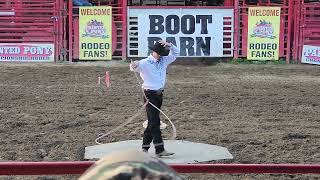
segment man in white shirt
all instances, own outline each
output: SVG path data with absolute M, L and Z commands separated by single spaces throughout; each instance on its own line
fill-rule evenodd
M 161 41 L 155 43 L 153 46 L 149 47 L 153 52 L 146 58 L 139 61 L 135 61 L 130 64 L 130 70 L 139 73 L 143 81 L 142 87 L 147 98 L 150 102 L 160 109 L 162 104 L 163 98 L 163 90 L 165 85 L 166 75 L 166 69 L 168 65 L 175 61 L 180 52 L 178 48 L 172 44 L 161 40 Z M 148 152 L 152 140 L 156 150 L 156 155 L 160 157 L 165 156 L 173 155 L 173 153 L 170 153 L 165 150 L 160 128 L 160 112 L 150 104 L 146 105 L 146 109 L 148 120 L 148 125 L 144 132 L 142 148 L 143 152 Z M 143 100 L 146 102 L 146 99 Z

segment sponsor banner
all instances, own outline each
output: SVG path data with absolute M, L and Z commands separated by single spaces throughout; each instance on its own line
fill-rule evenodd
M 304 45 L 303 47 L 302 58 L 301 62 L 304 63 L 311 64 L 315 64 L 320 65 L 320 46 L 314 46 L 308 45 Z
M 79 10 L 79 60 L 112 60 L 112 6 L 93 6 L 91 7 L 80 7 Z
M 281 7 L 249 7 L 248 18 L 248 33 L 247 56 L 247 60 L 279 60 L 279 47 L 280 25 L 280 21 Z
M 190 8 L 168 9 L 158 8 L 156 9 L 129 9 L 128 29 L 129 55 L 131 51 L 136 52 L 138 57 L 145 57 L 149 55 L 150 51 L 148 47 L 158 40 L 162 39 L 175 45 L 180 49 L 180 57 L 224 57 L 224 35 L 225 29 L 228 29 L 228 38 L 231 45 L 233 40 L 233 9 L 212 9 Z M 228 21 L 228 27 L 226 28 L 224 22 Z M 135 48 L 130 49 L 131 45 Z
M 55 53 L 54 52 L 54 44 L 44 44 L 24 43 L 0 43 L 0 61 L 14 61 L 35 62 L 54 62 Z

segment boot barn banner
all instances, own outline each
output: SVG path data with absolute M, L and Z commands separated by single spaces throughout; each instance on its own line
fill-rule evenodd
M 54 48 L 54 44 L 43 44 L 23 43 L 0 43 L 0 61 L 11 61 L 32 62 L 54 62 L 55 54 Z
M 281 11 L 280 7 L 249 7 L 248 18 L 248 33 L 247 56 L 247 60 L 279 60 L 279 46 L 280 24 L 280 15 Z
M 175 45 L 180 49 L 180 57 L 233 57 L 233 9 L 211 9 L 199 8 L 191 9 L 175 8 L 161 9 L 129 8 L 128 29 L 128 57 L 145 57 L 149 55 L 150 51 L 148 47 L 158 40 L 162 39 Z M 230 52 L 228 55 L 225 54 L 226 50 Z
M 112 60 L 112 6 L 93 6 L 91 7 L 80 7 L 79 12 L 79 60 Z

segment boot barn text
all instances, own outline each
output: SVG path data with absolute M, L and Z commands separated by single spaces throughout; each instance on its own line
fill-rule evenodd
M 150 53 L 149 46 L 162 39 L 175 45 L 180 49 L 180 56 L 183 57 L 189 56 L 200 57 L 223 57 L 223 51 L 224 17 L 228 17 L 233 18 L 233 9 L 195 9 L 197 10 L 189 9 L 153 9 L 151 10 L 139 9 L 139 11 L 131 11 L 130 16 L 134 16 L 135 12 L 138 17 L 138 26 L 139 52 L 143 52 L 144 57 Z M 234 30 L 229 29 L 231 33 Z M 232 20 L 230 20 L 231 24 Z

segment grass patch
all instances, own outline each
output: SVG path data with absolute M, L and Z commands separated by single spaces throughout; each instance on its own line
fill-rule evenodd
M 232 59 L 228 61 L 223 61 L 230 64 L 264 64 L 262 65 L 269 64 L 278 65 L 282 65 L 286 64 L 286 61 L 284 60 L 249 60 L 240 58 L 238 59 Z

